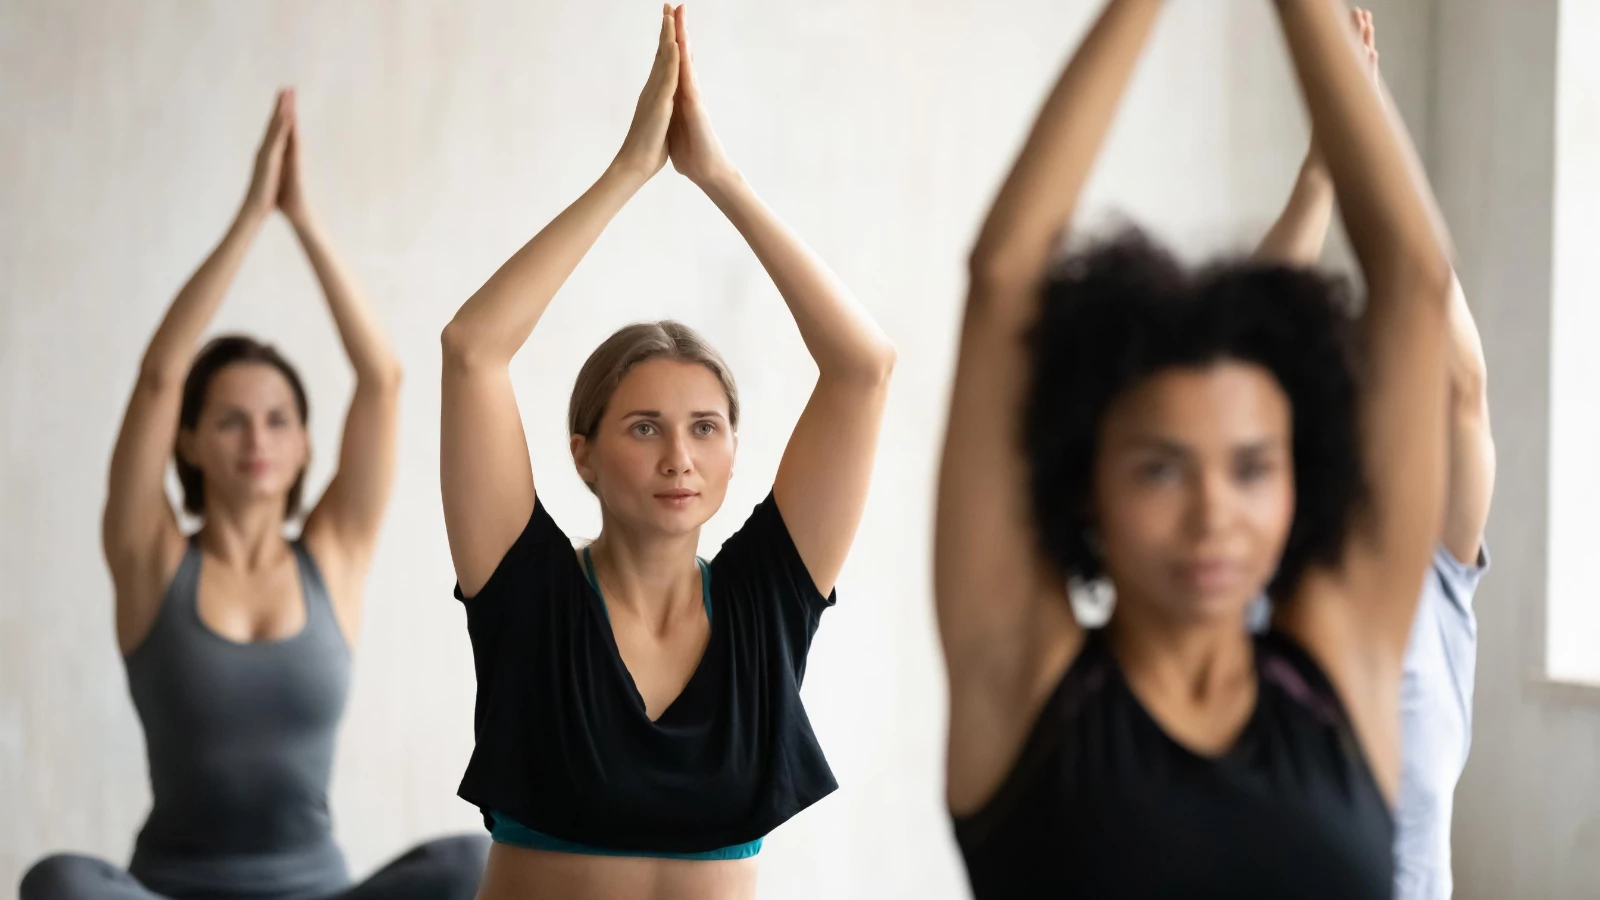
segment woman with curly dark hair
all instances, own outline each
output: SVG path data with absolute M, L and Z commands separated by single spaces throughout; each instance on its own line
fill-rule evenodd
M 1338 0 L 1281 0 L 1276 4 L 1369 294 L 1360 319 L 1350 319 L 1340 285 L 1309 272 L 1261 263 L 1222 264 L 1190 273 L 1136 231 L 1049 264 L 1161 5 L 1160 0 L 1111 0 L 1047 102 L 977 241 L 940 481 L 935 589 L 951 687 L 947 797 L 976 897 L 1388 897 L 1392 889 L 1392 809 L 1399 777 L 1398 685 L 1412 616 L 1437 535 L 1443 495 L 1446 318 L 1453 279 L 1444 236 L 1405 134 L 1388 116 L 1365 72 Z M 1068 594 L 1109 593 L 1118 599 L 1107 627 L 1087 632 L 1074 619 Z M 1252 600 L 1265 589 L 1276 601 L 1272 630 L 1252 639 L 1243 625 Z

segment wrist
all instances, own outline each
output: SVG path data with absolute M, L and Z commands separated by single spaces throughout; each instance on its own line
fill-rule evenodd
M 747 185 L 740 171 L 731 165 L 724 165 L 715 168 L 705 175 L 691 180 L 715 203 L 720 204 L 735 193 L 744 189 Z
M 654 176 L 655 172 L 651 167 L 628 158 L 625 154 L 620 154 L 612 161 L 600 178 L 599 182 L 627 188 L 630 192 L 637 191 Z
M 258 231 L 270 212 L 270 208 L 263 208 L 248 199 L 237 213 L 231 228 L 235 231 L 250 233 Z

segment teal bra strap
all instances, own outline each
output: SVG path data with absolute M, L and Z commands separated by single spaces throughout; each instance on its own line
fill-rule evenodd
M 764 838 L 709 851 L 692 853 L 622 850 L 598 847 L 564 840 L 533 830 L 498 812 L 492 811 L 491 839 L 496 842 L 531 849 L 584 855 L 695 860 L 731 860 L 749 858 L 759 854 Z
M 706 561 L 697 557 L 696 560 L 702 574 L 702 600 L 709 624 L 712 616 L 711 596 L 710 589 L 711 571 Z M 587 580 L 594 591 L 602 600 L 602 609 L 605 610 L 609 622 L 609 613 L 604 604 L 604 598 L 598 583 L 589 546 L 585 546 L 582 552 Z

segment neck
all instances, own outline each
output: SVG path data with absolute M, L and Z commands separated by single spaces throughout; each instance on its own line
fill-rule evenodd
M 589 548 L 597 579 L 608 606 L 629 611 L 649 621 L 663 623 L 675 613 L 691 605 L 697 609 L 701 604 L 698 566 L 695 561 L 700 529 L 681 535 L 668 535 L 628 528 L 603 512 L 602 531 Z
M 285 518 L 282 498 L 233 504 L 220 500 L 207 502 L 200 538 L 201 545 L 209 554 L 246 569 L 261 568 L 281 559 L 287 545 L 284 535 Z
M 1119 601 L 1107 634 L 1114 654 L 1127 677 L 1164 694 L 1178 694 L 1199 701 L 1237 685 L 1241 679 L 1254 680 L 1253 640 L 1243 621 L 1230 618 L 1214 622 L 1180 621 L 1143 603 Z

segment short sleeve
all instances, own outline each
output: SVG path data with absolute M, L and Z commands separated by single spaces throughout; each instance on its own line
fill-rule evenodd
M 823 611 L 836 603 L 836 591 L 824 597 L 804 563 L 771 493 L 755 508 L 742 527 L 725 541 L 711 563 L 714 598 L 724 594 L 760 604 L 776 613 L 775 620 L 782 627 L 797 674 L 803 673 L 805 657 Z
M 1433 574 L 1445 596 L 1453 606 L 1463 613 L 1471 613 L 1473 599 L 1483 576 L 1489 568 L 1489 558 L 1486 545 L 1481 543 L 1478 554 L 1471 564 L 1460 562 L 1447 548 L 1440 546 L 1436 550 L 1433 562 Z
M 468 606 L 469 617 L 479 608 L 497 605 L 508 597 L 525 596 L 540 583 L 554 565 L 561 565 L 573 558 L 572 544 L 550 515 L 542 500 L 536 497 L 535 505 L 524 529 L 504 555 L 490 577 L 476 594 L 469 598 L 464 595 L 458 581 L 454 588 L 454 597 Z
M 458 581 L 453 592 L 465 609 L 468 634 L 473 652 L 477 691 L 474 720 L 476 736 L 480 738 L 492 697 L 521 677 L 518 673 L 539 653 L 540 641 L 554 639 L 550 632 L 561 620 L 559 609 L 566 607 L 574 589 L 571 585 L 577 564 L 570 541 L 553 520 L 541 500 L 537 500 L 526 527 L 510 547 L 482 588 L 473 597 L 465 597 Z M 506 652 L 506 642 L 516 642 L 519 652 Z

